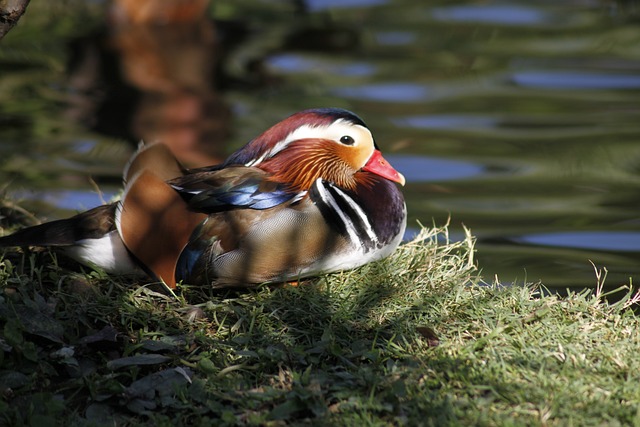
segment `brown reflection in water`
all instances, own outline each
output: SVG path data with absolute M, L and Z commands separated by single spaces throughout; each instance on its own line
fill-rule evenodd
M 319 24 L 310 18 L 306 9 L 300 6 L 295 13 L 295 25 L 287 26 L 279 45 L 259 53 L 246 61 L 241 77 L 225 74 L 222 66 L 231 52 L 249 38 L 259 36 L 249 30 L 248 22 L 232 21 L 213 21 L 208 12 L 210 0 L 112 0 L 104 29 L 71 42 L 70 46 L 69 81 L 72 90 L 68 114 L 72 120 L 83 123 L 93 131 L 137 144 L 141 139 L 148 142 L 161 140 L 169 146 L 181 162 L 190 167 L 209 165 L 222 161 L 228 152 L 225 147 L 231 132 L 231 111 L 220 92 L 227 88 L 255 91 L 282 83 L 280 78 L 271 74 L 264 66 L 264 58 L 276 51 L 292 50 L 338 52 L 357 50 L 360 38 L 358 30 L 346 28 L 327 19 Z
M 220 52 L 214 23 L 207 15 L 208 0 L 114 0 L 110 9 L 108 28 L 100 37 L 90 37 L 75 43 L 70 68 L 70 82 L 77 94 L 72 101 L 70 116 L 85 123 L 98 132 L 133 141 L 164 141 L 182 162 L 193 167 L 219 163 L 224 157 L 224 146 L 230 132 L 231 111 L 215 88 L 215 72 Z

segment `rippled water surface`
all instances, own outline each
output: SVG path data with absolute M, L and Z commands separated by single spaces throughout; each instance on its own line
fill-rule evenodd
M 101 203 L 118 194 L 120 171 L 139 139 L 162 139 L 171 143 L 189 165 L 212 163 L 294 110 L 319 106 L 336 106 L 354 110 L 367 121 L 386 157 L 407 177 L 406 193 L 411 226 L 450 223 L 453 237 L 461 237 L 463 223 L 478 238 L 477 257 L 484 278 L 509 283 L 540 281 L 553 288 L 594 286 L 596 278 L 589 260 L 609 270 L 608 285 L 615 286 L 640 278 L 640 4 L 632 1 L 514 1 L 438 2 L 366 0 L 290 2 L 236 1 L 215 1 L 210 7 L 211 19 L 172 29 L 166 22 L 153 28 L 131 28 L 117 18 L 107 19 L 107 3 L 70 1 L 62 5 L 33 3 L 20 24 L 0 44 L 0 176 L 4 191 L 43 217 L 54 218 Z

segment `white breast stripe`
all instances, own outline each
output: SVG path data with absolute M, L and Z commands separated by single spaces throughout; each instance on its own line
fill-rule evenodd
M 360 218 L 369 239 L 377 244 L 378 243 L 378 239 L 366 215 L 360 206 L 348 195 L 344 192 L 338 187 L 334 185 L 330 184 L 335 191 L 342 197 L 357 214 Z
M 321 177 L 314 182 L 314 183 L 323 202 L 328 205 L 337 213 L 344 224 L 350 239 L 354 245 L 358 247 L 363 246 L 357 234 L 354 226 L 350 218 L 340 209 L 332 195 L 325 189 L 321 182 Z

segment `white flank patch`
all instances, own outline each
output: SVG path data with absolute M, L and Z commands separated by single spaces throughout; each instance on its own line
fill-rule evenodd
M 128 275 L 140 275 L 144 274 L 140 268 L 135 264 L 121 239 L 117 229 L 100 238 L 96 239 L 84 239 L 77 242 L 72 246 L 61 248 L 64 253 L 74 259 L 81 263 L 96 266 L 111 274 Z

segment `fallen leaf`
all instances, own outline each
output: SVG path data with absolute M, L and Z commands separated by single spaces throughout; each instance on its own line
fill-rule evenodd
M 78 342 L 80 344 L 88 344 L 105 341 L 110 342 L 116 342 L 118 332 L 111 325 L 107 325 L 99 331 L 95 333 L 81 338 Z
M 192 374 L 190 370 L 179 367 L 178 368 L 168 369 L 148 375 L 132 383 L 125 391 L 125 396 L 130 399 L 127 403 L 128 409 L 134 412 L 142 414 L 146 413 L 155 408 L 158 404 L 163 407 L 170 407 L 176 402 L 175 395 L 177 390 L 191 382 L 191 378 Z
M 163 363 L 171 359 L 171 358 L 163 355 L 157 354 L 144 354 L 140 355 L 132 356 L 112 360 L 107 363 L 107 368 L 113 370 L 125 367 L 133 366 L 158 364 Z
M 438 337 L 434 330 L 427 326 L 419 326 L 415 328 L 421 336 L 426 339 L 429 347 L 434 347 L 438 346 L 440 342 Z

